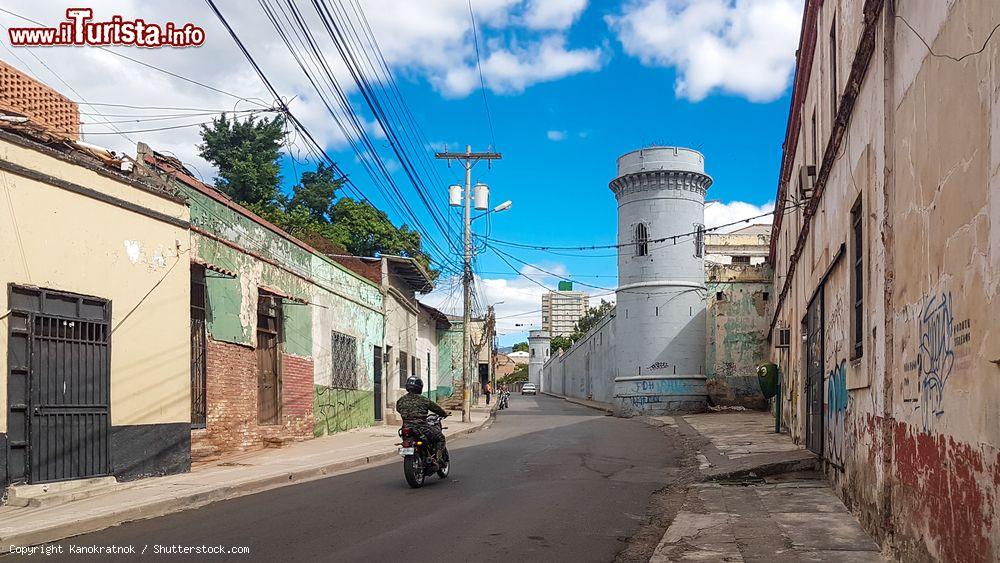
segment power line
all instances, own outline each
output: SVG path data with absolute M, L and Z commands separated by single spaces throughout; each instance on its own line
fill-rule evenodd
M 131 57 L 105 47 L 97 46 L 98 49 L 105 52 L 162 73 L 187 82 L 234 98 L 238 100 L 252 102 L 265 107 L 267 105 L 261 100 L 244 97 L 175 73 Z M 0 12 L 2 12 L 28 22 L 44 27 L 46 24 L 6 9 L 0 7 Z
M 268 5 L 264 0 L 260 0 L 261 6 L 295 60 L 344 134 L 359 160 L 389 204 L 393 205 L 400 216 L 410 218 L 418 233 L 422 234 L 428 246 L 428 257 L 435 251 L 448 256 L 437 244 L 430 232 L 424 228 L 395 183 L 387 167 L 379 155 L 364 126 L 353 111 L 344 91 L 340 85 L 298 10 L 292 3 L 288 5 L 288 12 L 279 2 L 277 10 Z M 332 102 L 310 66 L 315 66 L 326 79 L 326 87 L 337 103 Z M 278 20 L 279 11 L 300 44 L 298 49 L 293 43 L 292 39 Z M 358 146 L 357 141 L 364 145 L 364 149 Z M 339 112 L 334 108 L 334 104 L 340 108 Z M 389 195 L 387 188 L 395 197 Z M 304 49 L 308 56 L 302 54 Z
M 477 67 L 480 80 L 483 101 L 490 132 L 492 145 L 492 149 L 497 150 L 494 128 L 487 95 L 485 82 L 482 68 L 478 37 L 478 32 L 474 13 L 471 0 L 468 3 L 475 50 Z
M 748 223 L 753 220 L 773 215 L 779 211 L 781 212 L 803 206 L 806 202 L 801 202 L 762 214 L 724 224 L 647 240 L 645 243 L 659 243 L 697 235 L 744 223 Z M 591 250 L 624 248 L 634 246 L 644 242 L 630 242 L 615 244 L 580 246 L 534 245 L 525 243 L 495 239 L 489 239 L 490 242 L 507 246 L 526 249 L 546 251 L 555 250 Z
M 306 141 L 307 150 L 311 152 L 320 160 L 326 161 L 331 168 L 344 180 L 344 188 L 355 194 L 359 200 L 363 200 L 377 210 L 377 207 L 353 182 L 318 142 L 312 134 L 283 101 L 276 88 L 250 53 L 246 46 L 218 8 L 213 0 L 206 0 L 210 8 L 225 28 L 240 50 L 251 65 L 273 98 L 280 103 L 281 108 L 287 118 Z M 279 27 L 278 29 L 286 43 L 286 47 L 291 45 Z M 334 117 L 339 117 L 331 111 Z M 306 75 L 311 79 L 311 75 Z M 429 244 L 433 243 L 432 239 Z

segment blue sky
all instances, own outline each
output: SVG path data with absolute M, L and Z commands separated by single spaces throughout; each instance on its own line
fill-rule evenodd
M 607 186 L 619 154 L 651 144 L 682 145 L 705 153 L 707 172 L 716 179 L 708 198 L 722 201 L 706 208 L 706 223 L 718 224 L 769 210 L 774 196 L 803 0 L 471 0 L 478 24 L 473 35 L 468 0 L 362 0 L 345 3 L 344 22 L 369 23 L 383 57 L 428 142 L 460 151 L 467 142 L 480 151 L 492 144 L 483 104 L 483 82 L 495 128 L 496 147 L 505 157 L 490 170 L 480 165 L 474 177 L 491 185 L 493 205 L 510 198 L 514 207 L 475 228 L 498 239 L 540 244 L 581 245 L 615 243 L 615 201 Z M 154 22 L 190 22 L 205 29 L 205 45 L 186 49 L 113 48 L 150 66 L 138 65 L 99 49 L 71 47 L 15 48 L 3 43 L 0 58 L 79 101 L 84 109 L 84 139 L 132 155 L 137 139 L 178 157 L 210 183 L 216 171 L 197 154 L 199 116 L 148 122 L 156 106 L 226 110 L 251 108 L 253 103 L 233 98 L 272 100 L 263 84 L 203 0 L 151 3 L 138 0 L 91 0 L 96 21 L 116 15 Z M 349 147 L 351 132 L 340 129 L 258 5 L 237 0 L 217 0 L 221 10 L 291 109 L 364 193 L 389 211 Z M 488 249 L 476 257 L 481 303 L 496 303 L 504 345 L 524 338 L 519 332 L 540 321 L 540 284 L 554 288 L 559 279 L 524 266 L 519 277 Z M 423 225 L 431 225 L 353 81 L 310 1 L 294 0 L 351 103 L 335 110 L 357 112 Z M 615 287 L 616 263 L 608 251 L 564 255 L 520 250 L 511 253 L 527 262 L 596 286 Z M 38 0 L 11 10 L 51 25 L 64 20 L 64 0 Z M 438 290 L 425 301 L 453 312 L 459 303 L 456 280 L 444 274 Z M 461 171 L 438 162 L 433 187 L 437 203 L 445 207 L 447 182 L 461 179 Z M 283 161 L 287 188 L 302 169 Z M 25 24 L 16 17 L 0 13 L 0 27 Z M 104 123 L 104 114 L 116 114 L 122 135 Z M 154 67 L 200 82 L 183 81 Z M 477 66 L 476 38 L 479 46 L 482 79 Z M 129 110 L 100 104 L 133 104 Z M 163 131 L 149 129 L 183 124 Z

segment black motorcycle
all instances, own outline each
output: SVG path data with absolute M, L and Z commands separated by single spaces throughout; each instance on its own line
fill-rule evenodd
M 408 484 L 413 488 L 418 488 L 422 486 L 426 477 L 435 473 L 442 479 L 447 478 L 449 473 L 449 456 L 447 448 L 443 442 L 437 446 L 441 449 L 431 447 L 426 436 L 417 429 L 405 426 L 397 432 L 402 440 L 399 453 L 403 458 L 404 475 Z M 441 417 L 431 414 L 426 417 L 426 425 L 437 426 L 440 431 L 446 428 L 441 426 Z

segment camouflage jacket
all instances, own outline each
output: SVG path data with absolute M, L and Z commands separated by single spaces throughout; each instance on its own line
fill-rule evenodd
M 447 416 L 447 412 L 433 401 L 422 395 L 413 393 L 408 393 L 396 401 L 396 411 L 406 422 L 423 422 L 430 411 L 440 416 Z

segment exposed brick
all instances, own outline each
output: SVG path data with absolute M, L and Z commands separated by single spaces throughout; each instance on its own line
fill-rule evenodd
M 30 122 L 43 128 L 49 132 L 73 139 L 79 139 L 80 123 L 79 109 L 77 104 L 46 85 L 37 81 L 0 60 L 0 110 L 28 117 Z
M 209 337 L 206 350 L 207 384 L 207 402 L 206 429 L 192 432 L 192 445 L 209 444 L 224 452 L 262 448 L 265 441 L 304 440 L 313 437 L 313 363 L 311 359 L 286 354 L 281 357 L 281 394 L 282 408 L 280 425 L 262 425 L 258 423 L 257 394 L 257 359 L 255 350 L 248 347 L 213 340 Z

